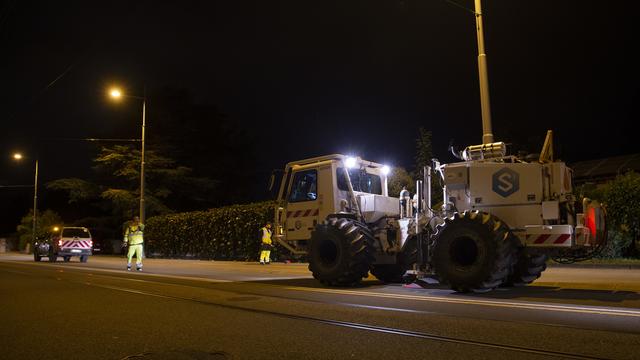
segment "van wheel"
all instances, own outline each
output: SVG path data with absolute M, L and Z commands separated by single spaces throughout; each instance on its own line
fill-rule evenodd
M 80 256 L 80 262 L 82 263 L 86 263 L 88 260 L 88 256 L 84 255 L 82 256 Z
M 71 257 L 69 256 L 63 256 L 64 263 L 65 262 L 69 262 Z

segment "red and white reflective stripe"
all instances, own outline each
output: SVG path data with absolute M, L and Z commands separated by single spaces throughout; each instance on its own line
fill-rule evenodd
M 319 209 L 309 209 L 305 210 L 289 211 L 287 213 L 287 217 L 299 217 L 318 216 L 319 214 Z
M 91 240 L 83 241 L 85 240 L 77 240 L 79 241 L 73 240 L 67 240 L 62 242 L 62 246 L 61 244 L 60 247 L 65 248 L 91 248 Z
M 540 244 L 556 244 L 554 245 L 564 244 L 568 242 L 570 243 L 571 238 L 571 234 L 526 234 L 527 243 Z

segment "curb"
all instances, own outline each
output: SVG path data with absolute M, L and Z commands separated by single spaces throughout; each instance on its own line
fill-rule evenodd
M 618 265 L 612 264 L 611 265 L 607 264 L 599 265 L 601 264 L 565 264 L 551 263 L 547 263 L 547 267 L 552 268 L 550 267 L 557 268 L 574 268 L 597 269 L 640 269 L 640 265 L 626 265 L 622 264 Z

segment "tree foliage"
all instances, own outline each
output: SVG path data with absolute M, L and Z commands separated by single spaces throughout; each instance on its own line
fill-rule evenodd
M 415 185 L 414 181 L 412 177 L 404 168 L 400 167 L 394 167 L 391 172 L 389 176 L 388 184 L 388 188 L 389 196 L 394 197 L 398 197 L 403 186 L 406 186 L 411 193 L 415 193 Z
M 258 186 L 261 195 L 264 191 L 262 182 L 256 180 L 256 168 L 261 165 L 257 160 L 258 153 L 256 136 L 249 127 L 243 126 L 224 115 L 219 108 L 211 104 L 197 102 L 188 90 L 164 88 L 151 95 L 153 102 L 148 116 L 154 121 L 148 138 L 163 154 L 168 154 L 179 163 L 196 170 L 196 176 L 216 179 L 216 191 L 208 194 L 211 199 L 209 207 L 235 203 L 245 203 L 251 201 Z M 263 138 L 269 134 L 260 134 Z
M 584 184 L 577 187 L 576 192 L 581 200 L 585 197 L 600 201 L 606 209 L 606 224 L 608 232 L 608 245 L 601 257 L 611 258 L 639 256 L 637 243 L 640 237 L 640 174 L 632 172 L 619 175 L 608 183 L 600 185 L 590 184 Z
M 607 223 L 609 228 L 620 233 L 624 239 L 626 236 L 628 240 L 628 246 L 626 252 L 625 250 L 623 256 L 638 256 L 638 250 L 636 244 L 640 235 L 640 174 L 633 172 L 629 172 L 623 175 L 619 175 L 611 182 L 606 185 L 604 189 L 604 201 L 607 212 Z
M 110 211 L 112 215 L 123 218 L 130 218 L 133 213 L 137 212 L 140 194 L 140 173 L 141 151 L 130 146 L 117 145 L 101 148 L 100 152 L 94 160 L 94 169 L 99 180 L 95 182 L 73 178 L 58 179 L 47 184 L 47 188 L 68 193 L 70 203 L 79 202 L 92 203 Z M 150 216 L 169 213 L 187 208 L 199 207 L 212 198 L 216 183 L 209 179 L 192 176 L 192 170 L 188 167 L 176 165 L 174 160 L 151 149 L 145 152 L 145 201 L 147 214 Z
M 425 166 L 431 166 L 433 157 L 432 142 L 432 131 L 427 130 L 421 126 L 418 132 L 418 136 L 415 141 L 416 145 L 415 165 L 414 174 L 416 177 L 420 177 Z
M 69 203 L 77 203 L 96 198 L 100 195 L 100 186 L 85 180 L 76 178 L 66 178 L 52 181 L 47 184 L 47 188 L 53 190 L 68 192 Z
M 48 209 L 39 213 L 36 220 L 36 239 L 41 239 L 46 238 L 51 235 L 53 226 L 62 226 L 62 220 L 56 212 Z M 27 243 L 31 243 L 33 230 L 33 209 L 31 209 L 28 214 L 22 217 L 20 223 L 17 227 L 18 237 L 19 235 L 19 248 L 24 249 Z

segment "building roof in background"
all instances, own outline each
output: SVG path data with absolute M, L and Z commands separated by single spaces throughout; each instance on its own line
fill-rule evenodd
M 634 154 L 585 161 L 576 162 L 569 165 L 574 170 L 574 180 L 581 182 L 592 180 L 606 180 L 631 170 L 638 172 L 640 172 L 640 153 Z

